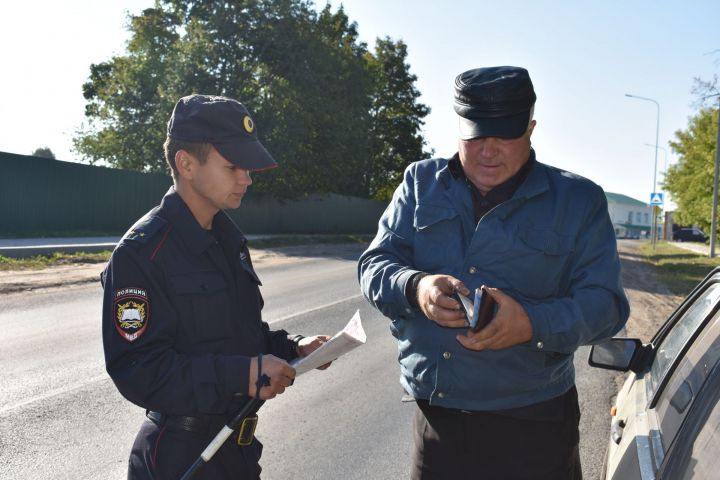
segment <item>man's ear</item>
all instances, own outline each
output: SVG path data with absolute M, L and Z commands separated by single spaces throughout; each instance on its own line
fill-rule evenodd
M 187 180 L 192 179 L 194 171 L 194 165 L 196 162 L 192 155 L 186 151 L 181 149 L 176 152 L 175 157 L 175 164 L 180 177 Z
M 530 122 L 529 129 L 528 128 L 530 137 L 531 136 L 537 123 L 535 119 L 534 119 Z

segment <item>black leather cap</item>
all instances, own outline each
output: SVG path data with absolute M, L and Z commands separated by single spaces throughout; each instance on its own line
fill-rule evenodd
M 510 66 L 500 66 L 469 70 L 457 76 L 455 82 L 454 110 L 459 116 L 460 138 L 464 140 L 481 137 L 517 138 L 524 134 L 529 125 L 531 109 L 537 99 L 527 69 Z
M 257 138 L 256 127 L 245 106 L 236 100 L 225 97 L 195 94 L 180 98 L 175 106 L 167 126 L 167 135 L 172 139 L 188 142 L 212 144 L 225 159 L 244 169 L 256 171 L 277 167 L 277 163 Z

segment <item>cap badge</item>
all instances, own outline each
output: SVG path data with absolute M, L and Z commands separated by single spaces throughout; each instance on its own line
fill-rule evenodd
M 250 134 L 254 131 L 254 123 L 252 119 L 248 116 L 245 116 L 243 120 L 243 124 L 246 131 L 246 132 Z

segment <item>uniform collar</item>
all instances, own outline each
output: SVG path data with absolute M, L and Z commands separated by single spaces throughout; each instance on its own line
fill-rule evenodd
M 184 201 L 172 185 L 161 201 L 160 208 L 166 218 L 173 226 L 192 253 L 199 255 L 216 242 L 212 234 L 201 227 Z M 233 244 L 244 244 L 245 238 L 224 211 L 219 211 L 213 219 L 213 226 L 222 238 L 229 238 Z

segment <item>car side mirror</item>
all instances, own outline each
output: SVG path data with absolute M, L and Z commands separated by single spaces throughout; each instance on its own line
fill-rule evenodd
M 643 345 L 639 339 L 629 338 L 611 338 L 602 341 L 592 346 L 588 361 L 590 366 L 606 369 L 622 371 L 626 371 L 631 370 L 639 374 L 646 364 L 647 353 L 652 347 Z

